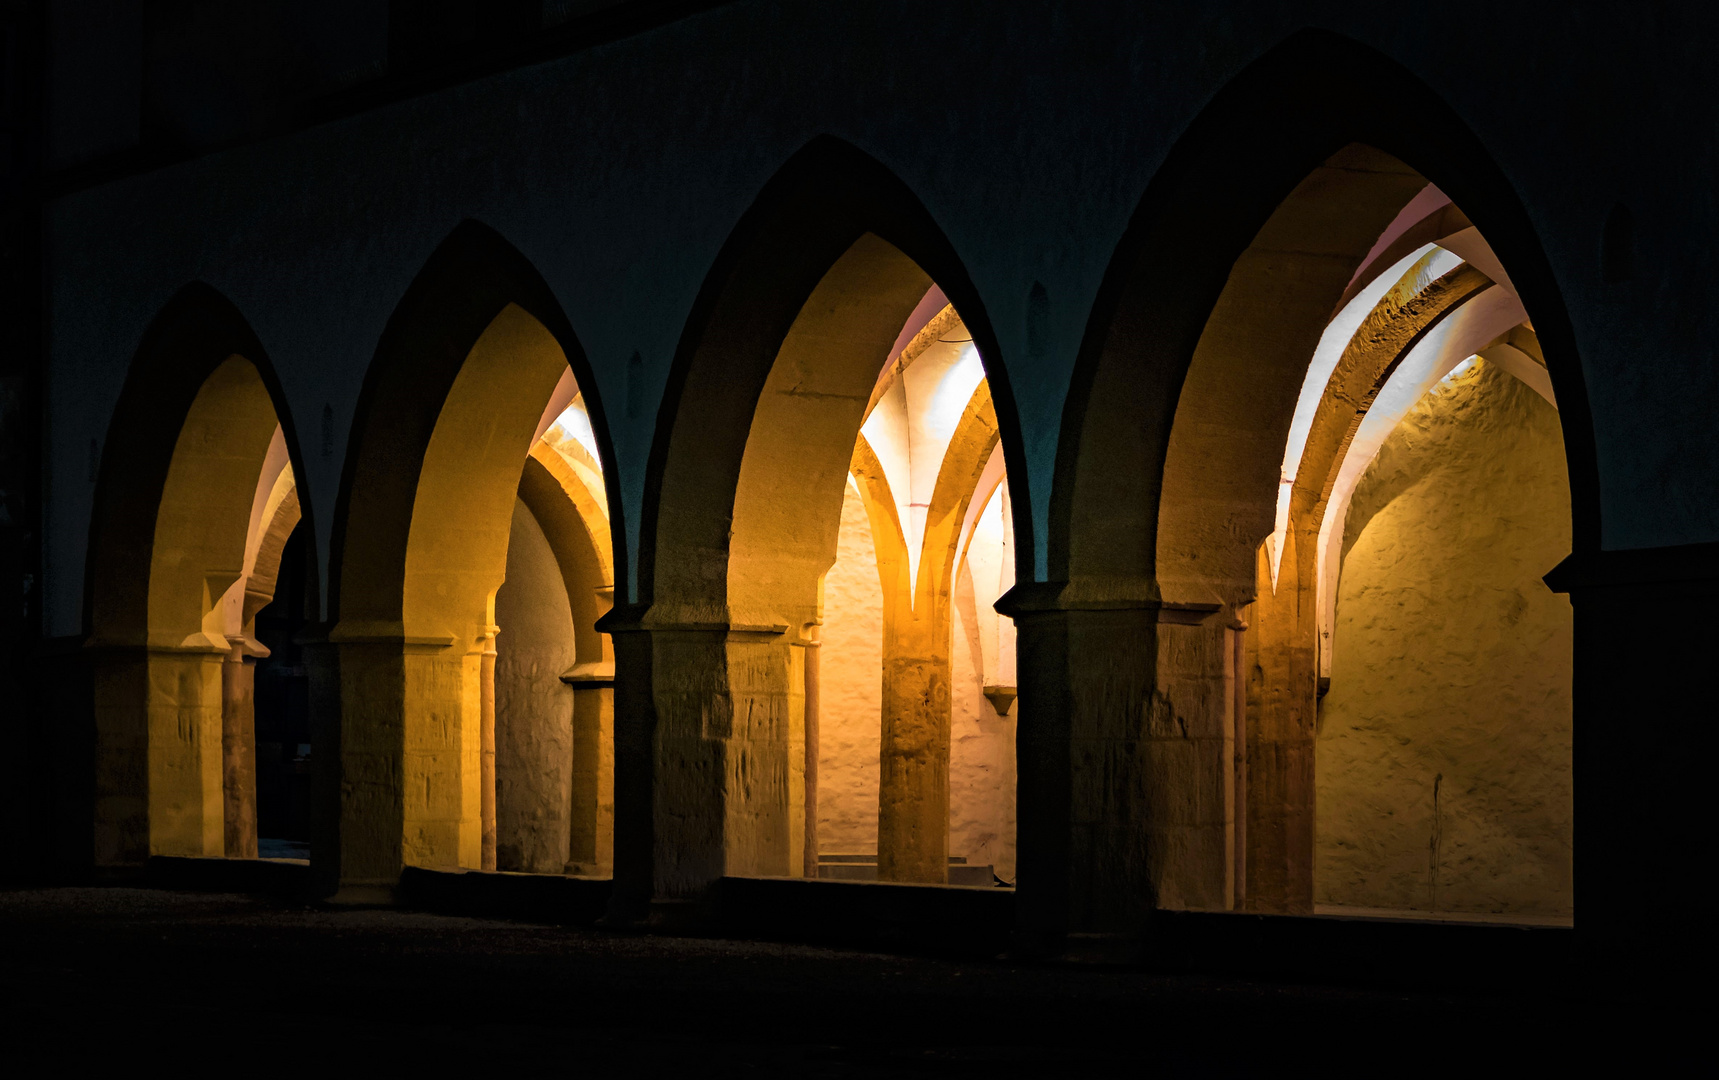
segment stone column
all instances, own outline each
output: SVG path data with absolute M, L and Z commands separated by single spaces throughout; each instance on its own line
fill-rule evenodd
M 819 846 L 818 839 L 818 785 L 821 642 L 814 637 L 804 643 L 804 672 L 805 759 L 804 774 L 805 810 L 803 875 L 815 879 L 818 875 Z M 815 636 L 818 631 L 815 625 L 810 631 Z
M 148 853 L 154 855 L 220 856 L 224 849 L 222 770 L 222 675 L 227 649 L 210 646 L 149 647 L 146 690 L 147 734 L 146 767 Z
M 615 659 L 615 683 L 613 692 L 614 762 L 614 814 L 613 887 L 605 921 L 612 924 L 636 924 L 647 920 L 655 888 L 655 799 L 656 773 L 653 749 L 658 722 L 653 691 L 655 660 L 652 635 L 639 624 L 645 609 L 638 604 L 613 607 L 597 624 L 599 630 L 611 636 Z
M 224 854 L 229 858 L 256 858 L 258 853 L 257 839 L 255 743 L 254 659 L 248 655 L 247 643 L 242 640 L 229 651 L 222 668 L 222 729 Z
M 313 896 L 328 898 L 340 889 L 342 869 L 342 779 L 344 771 L 340 661 L 340 651 L 328 642 L 328 627 L 321 623 L 306 623 L 298 639 L 309 678 L 309 721 L 312 746 L 311 827 L 310 871 Z
M 1228 629 L 1230 651 L 1229 670 L 1231 736 L 1232 902 L 1232 908 L 1239 911 L 1245 908 L 1247 892 L 1247 742 L 1248 734 L 1247 711 L 1249 676 L 1247 633 L 1250 627 L 1251 610 L 1250 606 L 1235 617 Z
M 1073 934 L 1113 954 L 1127 955 L 1136 948 L 1155 901 L 1147 816 L 1147 785 L 1141 764 L 1143 733 L 1155 686 L 1159 606 L 1152 587 L 1133 583 L 1079 590 L 1062 583 L 1021 583 L 996 605 L 1016 622 L 1020 721 L 1017 731 L 1017 949 L 1030 956 L 1064 953 Z
M 1578 550 L 1544 577 L 1549 587 L 1570 597 L 1574 617 L 1573 656 L 1574 794 L 1577 831 L 1576 915 L 1579 927 L 1573 949 L 1595 985 L 1617 985 L 1623 979 L 1691 977 L 1706 969 L 1711 949 L 1693 945 L 1685 919 L 1655 917 L 1645 909 L 1653 898 L 1682 896 L 1713 852 L 1709 771 L 1714 755 L 1710 666 L 1719 647 L 1719 629 L 1708 619 L 1666 615 L 1700 609 L 1719 596 L 1719 542 L 1619 551 Z M 1642 827 L 1641 810 L 1651 807 L 1657 828 Z
M 149 738 L 151 729 L 150 689 L 152 676 L 150 652 L 143 646 L 128 647 L 91 642 L 80 656 L 88 663 L 91 739 L 87 747 L 73 743 L 72 753 L 87 752 L 91 776 L 93 849 L 88 854 L 97 866 L 143 865 L 151 853 Z M 91 861 L 74 848 L 68 863 L 80 867 Z M 81 769 L 65 788 L 80 791 Z
M 564 872 L 584 876 L 605 876 L 613 873 L 614 825 L 614 662 L 596 661 L 577 665 L 560 678 L 573 689 L 572 741 L 568 859 Z
M 482 834 L 481 869 L 493 872 L 497 867 L 496 745 L 495 698 L 496 639 L 500 628 L 492 625 L 487 627 L 481 641 L 480 696 L 480 809 Z
M 94 863 L 99 866 L 140 865 L 152 855 L 219 857 L 224 853 L 223 742 L 223 672 L 228 649 L 211 645 L 173 646 L 120 645 L 97 641 L 87 646 L 90 665 L 93 722 Z
M 313 699 L 337 708 L 338 735 L 312 727 L 319 776 L 328 778 L 327 796 L 338 799 L 338 826 L 328 837 L 338 841 L 339 899 L 370 903 L 391 900 L 402 866 L 476 866 L 481 858 L 481 820 L 477 777 L 480 753 L 477 725 L 481 657 L 449 637 L 405 636 L 395 624 L 342 621 L 329 630 L 327 646 L 318 646 L 312 681 Z M 460 703 L 457 712 L 446 708 L 450 700 Z M 338 755 L 337 765 L 324 755 Z M 428 722 L 439 714 L 443 723 Z
M 1259 591 L 1247 640 L 1257 671 L 1248 688 L 1246 735 L 1247 780 L 1245 797 L 1246 891 L 1244 911 L 1310 914 L 1313 908 L 1313 868 L 1315 817 L 1315 744 L 1317 709 L 1317 620 L 1310 559 L 1297 557 L 1298 548 L 1312 547 L 1317 535 L 1290 529 L 1286 534 L 1286 547 L 1274 591 L 1262 548 Z
M 745 626 L 705 623 L 653 624 L 632 605 L 607 615 L 598 628 L 613 635 L 616 656 L 615 887 L 609 918 L 615 922 L 695 923 L 708 915 L 714 888 L 722 876 L 784 876 L 800 870 L 803 860 L 804 650 L 788 640 L 785 626 Z
M 885 604 L 878 846 L 878 877 L 885 882 L 947 883 L 951 715 L 950 630 L 946 603 L 926 604 L 930 610 L 915 611 L 906 603 Z

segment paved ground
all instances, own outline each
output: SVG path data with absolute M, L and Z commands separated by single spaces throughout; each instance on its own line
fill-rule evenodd
M 1271 1073 L 1493 1075 L 1516 1062 L 1537 1072 L 1560 1061 L 1626 1053 L 1641 1063 L 1660 1058 L 1683 1021 L 1664 1012 L 1546 995 L 1531 999 L 1391 993 L 990 962 L 968 963 L 757 943 L 618 934 L 380 910 L 330 910 L 288 906 L 258 898 L 113 888 L 0 891 L 0 1073 L 17 1077 L 98 1060 L 175 1073 L 306 1066 L 535 1065 L 566 1074 L 601 1065 L 628 1076 L 687 1070 L 703 1075 L 1218 1075 Z M 29 1073 L 6 1067 L 34 1060 Z

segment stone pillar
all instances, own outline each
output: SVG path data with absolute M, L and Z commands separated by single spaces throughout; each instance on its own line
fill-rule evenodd
M 595 876 L 614 875 L 615 828 L 615 665 L 612 646 L 600 637 L 599 659 L 580 663 L 561 679 L 573 687 L 573 706 L 571 782 L 571 809 L 567 873 Z M 598 619 L 613 607 L 614 591 L 612 584 L 596 587 Z
M 1669 613 L 1699 611 L 1719 595 L 1719 543 L 1620 551 L 1577 551 L 1545 577 L 1552 590 L 1570 596 L 1574 618 L 1573 662 L 1574 792 L 1577 819 L 1576 950 L 1595 985 L 1614 987 L 1648 978 L 1689 977 L 1705 970 L 1713 950 L 1696 944 L 1685 920 L 1654 915 L 1655 898 L 1682 896 L 1713 855 L 1708 772 L 1715 750 L 1710 666 L 1719 650 L 1719 631 L 1711 620 L 1697 617 L 1668 618 Z M 1642 808 L 1651 808 L 1658 827 L 1642 827 Z
M 1317 708 L 1317 611 L 1311 559 L 1298 557 L 1298 551 L 1313 547 L 1317 536 L 1289 530 L 1274 591 L 1263 547 L 1260 556 L 1259 593 L 1246 643 L 1254 662 L 1248 689 L 1246 736 L 1246 911 L 1309 914 L 1313 908 L 1313 868 L 1315 825 L 1315 747 Z
M 480 765 L 481 654 L 449 637 L 403 636 L 398 625 L 341 621 L 328 634 L 335 661 L 325 667 L 338 678 L 338 740 L 331 740 L 338 755 L 340 898 L 380 903 L 390 898 L 403 866 L 478 866 L 481 858 Z M 314 756 L 325 760 L 321 741 Z
M 84 652 L 88 664 L 93 742 L 87 747 L 75 746 L 73 753 L 87 749 L 93 777 L 93 861 L 96 866 L 142 865 L 151 853 L 151 824 L 149 810 L 149 760 L 151 661 L 148 649 L 91 643 Z M 74 855 L 68 859 L 74 866 L 89 862 Z M 74 792 L 83 786 L 75 782 L 67 785 Z
M 805 813 L 803 875 L 815 879 L 818 875 L 819 846 L 818 835 L 818 784 L 821 642 L 814 637 L 804 643 L 805 688 L 804 693 L 805 738 L 804 771 Z M 818 629 L 814 626 L 810 631 L 815 635 Z
M 1231 909 L 1244 910 L 1247 893 L 1247 744 L 1248 734 L 1247 711 L 1250 664 L 1247 647 L 1247 632 L 1251 624 L 1251 604 L 1237 614 L 1227 631 L 1229 648 L 1228 681 L 1230 693 L 1231 739 L 1231 757 L 1232 898 Z
M 1136 948 L 1154 904 L 1147 813 L 1147 787 L 1141 765 L 1142 739 L 1154 692 L 1159 605 L 1150 587 L 1077 590 L 1063 583 L 1021 583 L 996 605 L 1016 622 L 1020 722 L 1017 731 L 1017 949 L 1028 955 L 1053 955 L 1069 949 L 1071 934 L 1123 955 Z
M 785 627 L 708 624 L 653 625 L 630 605 L 606 616 L 598 627 L 614 637 L 616 657 L 616 817 L 615 890 L 609 916 L 614 921 L 684 924 L 705 918 L 715 885 L 722 876 L 785 876 L 802 868 L 804 845 L 804 650 L 788 640 Z
M 490 871 L 497 869 L 496 742 L 495 703 L 495 672 L 497 655 L 496 639 L 500 627 L 488 626 L 481 640 L 479 737 L 480 745 L 480 808 L 482 837 L 481 868 Z
M 602 877 L 613 872 L 615 779 L 614 723 L 614 678 L 611 670 L 580 679 L 562 678 L 573 687 L 572 752 L 570 794 L 571 808 L 567 873 Z
M 342 821 L 343 731 L 339 650 L 328 643 L 326 624 L 308 623 L 298 638 L 309 680 L 309 721 L 312 746 L 311 825 L 310 871 L 313 896 L 330 897 L 340 889 L 342 860 Z
M 934 610 L 918 611 L 900 602 L 886 608 L 884 639 L 882 722 L 880 749 L 878 876 L 884 882 L 947 883 L 951 714 L 950 627 L 946 604 L 926 605 Z
M 222 745 L 224 812 L 224 852 L 227 858 L 257 858 L 257 839 L 255 741 L 254 660 L 247 655 L 247 644 L 242 642 L 231 648 L 222 667 Z
M 96 767 L 96 860 L 99 865 L 135 865 L 152 855 L 221 856 L 224 850 L 222 767 L 222 674 L 227 648 L 211 646 L 98 647 L 95 673 Z
M 658 724 L 653 687 L 655 660 L 652 635 L 639 624 L 645 609 L 638 605 L 615 606 L 597 623 L 599 630 L 610 635 L 615 657 L 615 683 L 613 693 L 614 758 L 614 817 L 613 886 L 605 921 L 614 924 L 635 924 L 647 920 L 655 890 L 655 737 Z

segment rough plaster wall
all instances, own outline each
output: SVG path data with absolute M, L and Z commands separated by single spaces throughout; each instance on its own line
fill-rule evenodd
M 1356 490 L 1348 521 L 1336 619 L 1331 689 L 1321 705 L 1317 760 L 1317 900 L 1322 903 L 1403 909 L 1550 915 L 1572 914 L 1571 606 L 1539 579 L 1570 551 L 1569 492 L 1557 412 L 1531 389 L 1483 361 L 1425 396 L 1391 436 Z
M 965 857 L 970 864 L 990 864 L 1004 881 L 1014 881 L 1015 841 L 1013 808 L 1015 784 L 1013 754 L 1016 705 L 1011 703 L 1008 717 L 1000 717 L 983 694 L 982 652 L 970 565 L 964 561 L 957 579 L 953 608 L 952 711 L 949 855 Z
M 844 497 L 837 560 L 825 579 L 820 679 L 818 808 L 820 852 L 828 853 L 874 853 L 877 847 L 880 727 L 882 686 L 882 592 L 869 523 L 863 502 L 850 481 Z
M 558 565 L 540 525 L 521 501 L 515 500 L 508 553 L 507 578 L 496 597 L 497 644 L 496 689 L 497 863 L 498 869 L 540 873 L 562 873 L 568 860 L 570 834 L 573 690 L 559 679 L 575 663 L 573 619 Z

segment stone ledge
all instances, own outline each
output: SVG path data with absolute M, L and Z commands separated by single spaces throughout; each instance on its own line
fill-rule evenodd
M 612 879 L 488 871 L 407 867 L 402 871 L 396 894 L 400 906 L 441 914 L 508 919 L 562 925 L 591 925 L 604 915 L 612 889 Z
M 149 887 L 174 891 L 264 894 L 308 900 L 312 887 L 309 860 L 260 858 L 256 859 L 182 856 L 151 856 L 144 868 L 144 882 Z
M 1577 939 L 1573 928 L 1322 914 L 1299 916 L 1227 912 L 1157 911 L 1151 916 L 1141 959 L 1146 967 L 1170 973 L 1472 992 L 1526 987 L 1552 991 L 1577 985 Z
M 719 884 L 719 925 L 721 933 L 744 937 L 967 956 L 994 956 L 1006 950 L 1015 917 L 1015 895 L 1013 889 L 791 878 L 724 877 Z
M 1577 593 L 1602 589 L 1661 589 L 1678 593 L 1709 594 L 1719 589 L 1719 543 L 1709 542 L 1667 547 L 1578 552 L 1570 555 L 1544 576 L 1544 581 L 1555 593 Z

